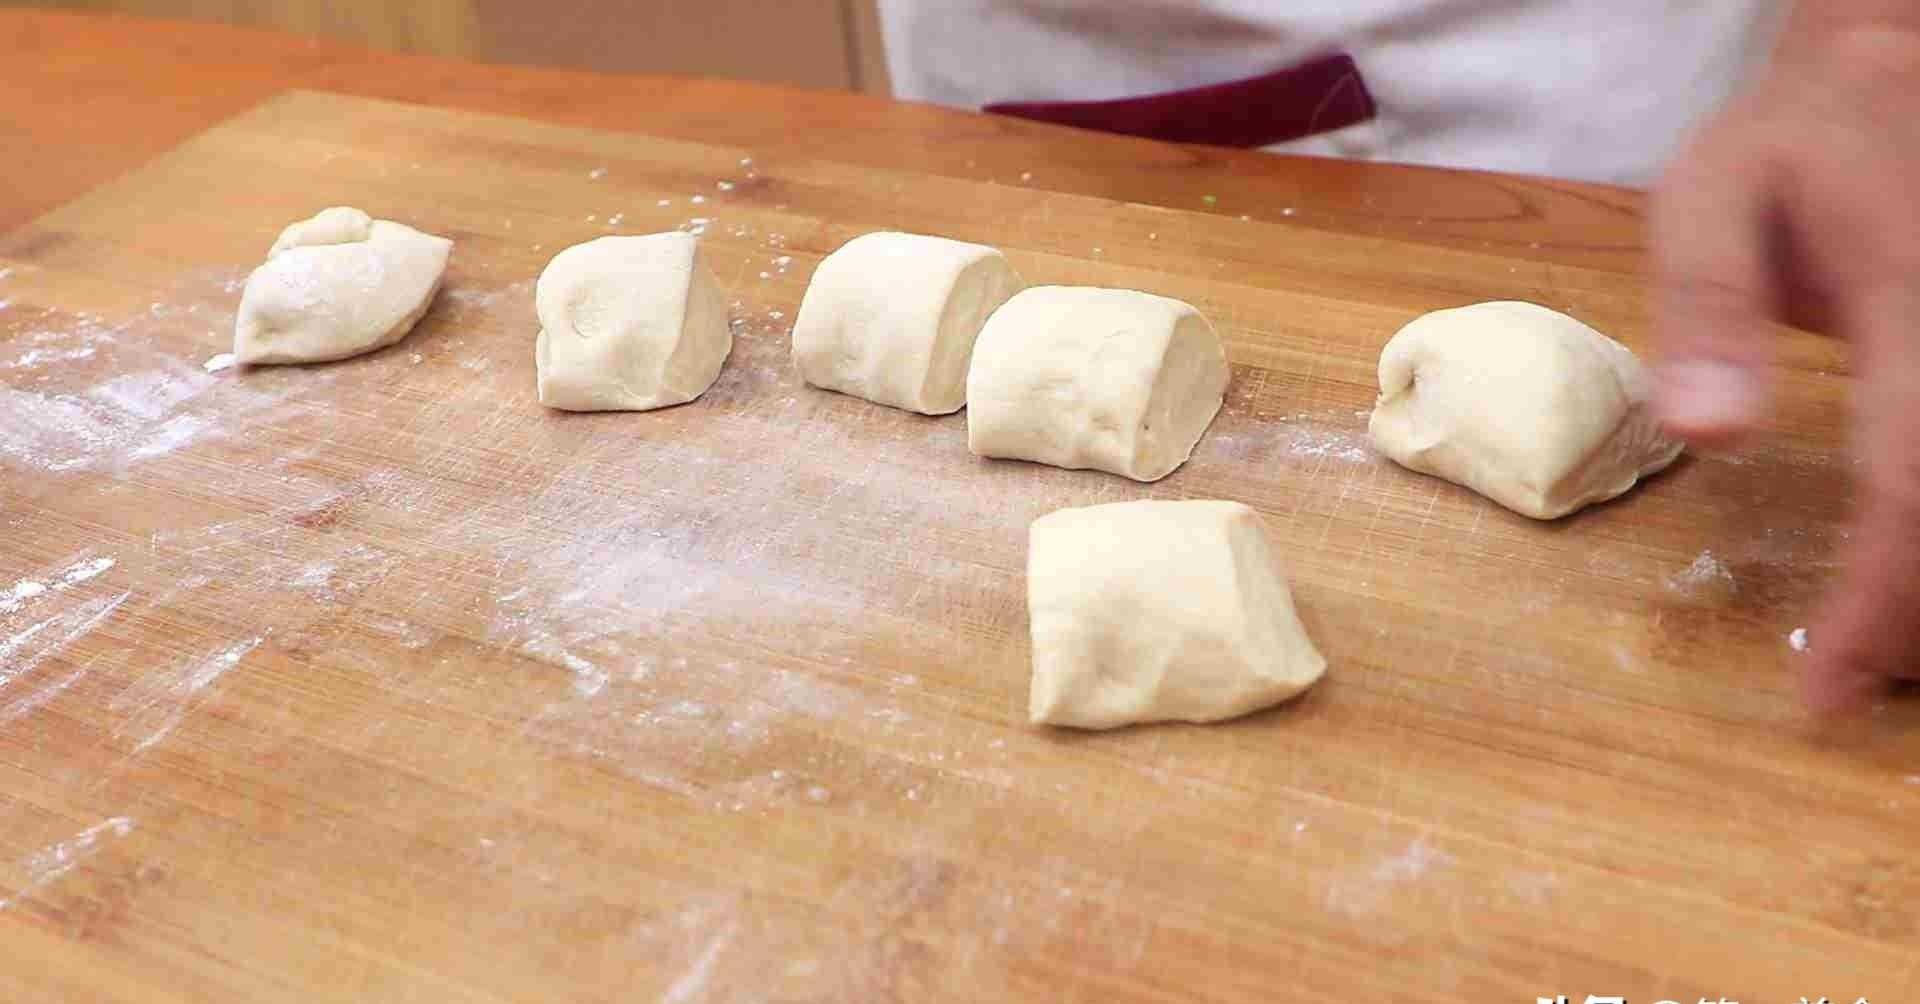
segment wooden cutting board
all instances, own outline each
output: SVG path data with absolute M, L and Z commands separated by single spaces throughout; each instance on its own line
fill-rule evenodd
M 292 1001 L 1434 1000 L 1911 998 L 1920 951 L 1920 755 L 1910 706 L 1884 708 L 1847 749 L 1814 743 L 1798 722 L 1790 642 L 1830 574 L 1847 498 L 1842 358 L 1829 343 L 1789 334 L 1774 427 L 1740 453 L 1692 456 L 1620 502 L 1544 526 L 1374 456 L 1364 434 L 1379 346 L 1420 311 L 1489 298 L 1536 299 L 1645 347 L 1640 283 L 1627 275 L 1057 194 L 316 94 L 292 94 L 207 133 L 146 168 L 0 240 L 0 960 L 5 1000 Z M 926 419 L 801 386 L 787 362 L 789 325 L 814 264 L 846 239 L 883 227 L 999 244 L 1031 282 L 1129 286 L 1193 301 L 1217 323 L 1235 366 L 1226 408 L 1187 466 L 1158 485 L 969 456 L 963 416 Z M 1236 498 L 1260 509 L 1330 673 L 1304 700 L 1229 724 L 1081 734 L 1029 728 L 1023 566 L 1027 523 L 1056 507 L 1143 498 Z M 692 406 L 648 414 L 558 415 L 534 400 L 532 282 L 551 254 L 582 239 L 703 225 L 734 301 L 736 349 L 716 387 Z M 407 341 L 371 356 L 324 367 L 207 371 L 228 344 L 239 287 L 281 226 L 331 204 L 352 204 L 457 241 L 447 290 Z

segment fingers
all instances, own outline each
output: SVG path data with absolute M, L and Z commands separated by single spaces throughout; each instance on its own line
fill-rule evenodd
M 1655 330 L 1661 353 L 1656 368 L 1656 407 L 1667 427 L 1685 439 L 1708 443 L 1729 438 L 1758 422 L 1767 401 L 1770 328 L 1779 302 L 1771 259 L 1774 188 L 1770 160 L 1726 133 L 1709 133 L 1695 142 L 1661 182 L 1652 207 Z
M 1920 543 L 1914 536 L 1920 529 L 1920 274 L 1891 279 L 1879 289 L 1848 298 L 1849 328 L 1859 354 L 1863 384 L 1859 392 L 1857 446 L 1864 462 L 1859 511 L 1846 552 L 1845 569 L 1815 626 L 1802 688 L 1811 709 L 1830 714 L 1855 708 L 1879 689 L 1884 680 L 1920 672 Z

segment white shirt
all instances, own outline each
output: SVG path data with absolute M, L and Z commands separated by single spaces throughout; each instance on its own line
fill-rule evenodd
M 879 0 L 890 71 L 897 97 L 968 107 L 1006 101 L 1090 101 L 1149 95 L 1262 75 L 1337 51 L 1352 55 L 1379 111 L 1368 121 L 1266 149 L 1370 159 L 1488 169 L 1635 184 L 1649 182 L 1699 119 L 1720 104 L 1768 54 L 1788 6 L 1783 0 Z

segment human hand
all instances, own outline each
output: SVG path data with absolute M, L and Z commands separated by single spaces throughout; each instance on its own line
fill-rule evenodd
M 1778 60 L 1769 78 L 1704 130 L 1659 183 L 1652 210 L 1656 327 L 1663 352 L 1657 367 L 1657 405 L 1670 429 L 1697 443 L 1723 442 L 1755 425 L 1768 398 L 1768 323 L 1777 320 L 1842 337 L 1851 342 L 1857 384 L 1853 447 L 1862 462 L 1855 519 L 1841 574 L 1813 628 L 1801 686 L 1814 711 L 1830 714 L 1860 706 L 1891 678 L 1920 676 L 1920 25 L 1872 24 L 1833 32 Z M 1919 23 L 1920 4 L 1905 4 Z

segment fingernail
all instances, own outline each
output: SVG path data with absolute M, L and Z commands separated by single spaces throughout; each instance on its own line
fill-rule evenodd
M 1683 431 L 1720 431 L 1740 428 L 1752 422 L 1757 416 L 1760 391 L 1752 374 L 1745 368 L 1721 360 L 1701 359 L 1670 362 L 1660 368 L 1660 411 L 1667 422 Z

